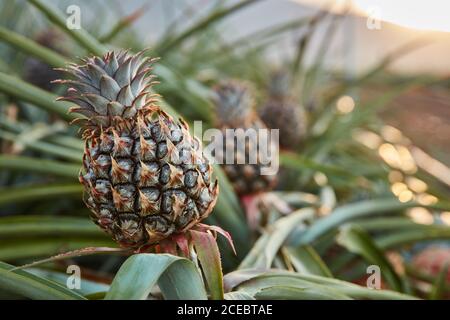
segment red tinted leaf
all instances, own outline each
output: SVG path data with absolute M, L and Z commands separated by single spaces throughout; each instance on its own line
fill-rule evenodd
M 212 299 L 220 300 L 224 299 L 223 284 L 223 277 L 221 265 L 220 254 L 215 237 L 207 231 L 205 232 L 190 230 L 192 242 L 194 246 L 208 286 Z

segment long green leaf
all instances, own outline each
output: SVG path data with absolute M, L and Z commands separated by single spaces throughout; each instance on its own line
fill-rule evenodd
M 262 286 L 254 286 L 256 285 L 246 287 L 245 292 L 252 294 L 257 289 L 264 286 L 284 283 L 288 285 L 290 281 L 304 281 L 304 284 L 311 283 L 332 288 L 352 298 L 359 299 L 393 299 L 397 300 L 416 299 L 415 297 L 387 290 L 376 290 L 370 289 L 348 282 L 332 278 L 297 273 L 279 270 L 272 270 L 264 271 L 252 269 L 245 270 L 237 270 L 224 276 L 224 282 L 226 290 L 230 291 L 235 288 L 240 287 L 244 290 L 245 285 L 249 284 L 248 280 L 255 280 L 260 279 Z
M 18 156 L 0 155 L 0 169 L 5 169 L 17 171 L 23 171 L 33 173 L 46 174 L 69 178 L 76 179 L 77 176 L 80 169 L 80 165 L 68 164 L 52 160 L 40 159 L 22 156 Z
M 52 50 L 40 45 L 33 41 L 19 34 L 5 28 L 0 27 L 0 40 L 10 44 L 15 47 L 19 48 L 24 52 L 40 59 L 45 62 L 54 67 L 61 67 L 66 65 L 67 59 L 58 53 Z
M 190 37 L 198 32 L 203 30 L 210 25 L 239 10 L 243 8 L 260 0 L 243 0 L 227 8 L 219 10 L 208 16 L 204 19 L 195 24 L 191 27 L 187 29 L 173 39 L 164 39 L 165 43 L 161 43 L 157 48 L 156 51 L 163 55 L 170 50 L 171 50 L 182 43 Z
M 424 241 L 437 240 L 443 240 L 450 239 L 450 227 L 443 225 L 426 225 L 414 223 L 410 219 L 390 217 L 382 217 L 384 218 L 376 219 L 370 218 L 359 221 L 351 222 L 352 225 L 355 225 L 367 231 L 377 232 L 377 236 L 374 240 L 377 246 L 384 251 L 387 250 L 399 248 Z M 333 260 L 333 269 L 336 271 L 341 269 L 355 259 L 355 255 L 347 252 Z
M 301 171 L 307 169 L 311 169 L 319 171 L 328 174 L 339 175 L 349 177 L 355 177 L 355 174 L 342 168 L 330 165 L 325 165 L 315 161 L 300 156 L 294 153 L 290 152 L 282 152 L 280 155 L 280 161 L 281 165 L 294 169 Z
M 37 186 L 37 185 L 21 187 L 14 187 L 6 189 L 0 189 L 0 205 L 17 202 L 21 203 L 34 200 L 40 200 L 49 199 L 57 197 L 77 198 L 78 197 L 81 199 L 83 188 L 81 184 L 54 184 L 50 185 L 45 185 Z
M 95 294 L 102 292 L 107 292 L 109 289 L 109 285 L 85 279 L 82 279 L 80 289 L 72 289 L 76 292 L 84 296 Z M 34 269 L 30 269 L 27 271 L 39 277 L 54 281 L 62 285 L 66 285 L 68 277 L 70 277 L 70 274 L 54 271 L 42 269 Z
M 288 254 L 289 260 L 296 270 L 301 273 L 317 275 L 327 277 L 333 277 L 332 273 L 318 254 L 313 247 L 309 246 L 300 246 L 295 248 L 293 247 L 286 247 L 285 250 L 286 254 Z
M 206 293 L 200 276 L 196 268 L 192 262 L 186 259 L 166 254 L 136 254 L 127 259 L 121 267 L 115 277 L 105 298 L 106 299 L 146 299 L 154 286 L 158 281 L 162 291 L 166 299 L 181 299 L 198 300 L 207 299 Z
M 35 267 L 43 264 L 56 262 L 57 261 L 76 258 L 84 256 L 90 256 L 98 254 L 130 254 L 133 250 L 123 248 L 111 247 L 86 247 L 80 249 L 72 250 L 60 253 L 47 258 L 42 259 L 25 264 L 18 267 L 15 269 L 25 269 Z
M 11 271 L 15 266 L 0 262 L 0 289 L 32 299 L 70 300 L 82 300 L 86 299 L 82 295 L 70 290 L 55 282 L 32 274 L 26 271 L 21 270 Z
M 66 217 L 58 216 L 45 216 L 41 215 L 37 216 L 16 216 L 0 217 L 0 238 L 5 238 L 9 239 L 14 238 L 18 238 L 44 236 L 64 236 L 69 237 L 73 236 L 90 237 L 106 238 L 106 235 L 91 221 L 87 218 Z
M 100 42 L 105 43 L 111 42 L 114 38 L 115 38 L 123 31 L 144 14 L 147 8 L 145 4 L 144 6 L 139 8 L 130 14 L 124 17 L 120 18 L 120 20 L 111 28 L 109 32 L 108 32 L 99 39 Z
M 270 287 L 263 288 L 255 294 L 255 299 L 268 300 L 352 300 L 349 297 L 334 290 L 319 287 L 311 284 L 311 287 L 297 287 L 290 285 L 283 286 L 279 285 L 275 285 Z
M 400 231 L 391 233 L 381 236 L 376 239 L 376 242 L 379 247 L 383 249 L 392 248 L 413 244 L 418 242 L 425 241 L 441 239 L 450 239 L 450 228 L 448 227 L 437 228 L 435 225 L 430 228 L 423 226 L 423 228 L 417 229 Z
M 290 245 L 294 246 L 311 243 L 319 237 L 331 230 L 350 220 L 372 215 L 377 215 L 392 211 L 402 210 L 413 206 L 417 206 L 417 204 L 411 202 L 407 203 L 401 203 L 395 198 L 385 198 L 387 199 L 367 200 L 338 207 L 327 216 L 317 221 L 305 231 L 300 231 L 296 234 L 291 236 Z
M 56 102 L 56 95 L 50 93 L 28 83 L 16 77 L 0 72 L 0 91 L 10 96 L 23 101 L 29 102 L 43 109 L 54 113 L 67 120 L 72 120 L 78 117 L 67 113 L 71 104 L 62 101 Z
M 292 63 L 292 67 L 291 71 L 292 75 L 293 83 L 298 84 L 304 83 L 302 79 L 301 81 L 301 76 L 303 76 L 304 60 L 305 55 L 309 47 L 310 41 L 313 36 L 316 29 L 317 24 L 321 22 L 331 13 L 327 10 L 321 10 L 312 17 L 308 23 L 307 29 L 305 33 L 301 37 L 298 42 L 295 57 Z
M 371 217 L 364 219 L 357 220 L 352 222 L 352 224 L 357 225 L 367 231 L 382 232 L 396 230 L 406 230 L 414 228 L 425 228 L 428 226 L 421 224 L 419 224 L 406 217 L 401 217 L 396 216 L 392 217 L 378 217 L 380 218 Z
M 84 145 L 82 140 L 78 138 L 72 136 L 61 134 L 53 134 L 43 138 L 44 141 L 51 143 L 55 145 L 61 146 L 83 152 L 84 148 Z M 34 125 L 31 125 L 27 123 L 18 121 L 17 120 L 13 121 L 6 119 L 0 119 L 0 126 L 7 130 L 16 134 L 25 135 L 28 131 L 33 130 Z
M 272 37 L 279 36 L 288 31 L 298 29 L 306 25 L 311 21 L 311 17 L 301 17 L 301 18 L 279 24 L 275 26 L 271 26 L 251 33 L 240 38 L 226 45 L 226 48 L 222 47 L 221 46 L 220 51 L 214 51 L 211 58 L 220 57 L 220 53 L 222 53 L 227 50 L 234 50 L 239 48 L 242 46 L 246 46 L 250 44 L 255 44 L 255 40 L 257 42 L 266 41 Z
M 229 231 L 237 248 L 237 258 L 242 259 L 251 248 L 250 237 L 250 232 L 245 220 L 245 216 L 236 196 L 228 180 L 220 167 L 214 165 L 214 171 L 219 183 L 220 194 L 212 215 L 211 215 L 223 229 Z M 229 250 L 228 245 L 226 250 Z
M 362 229 L 355 226 L 347 225 L 340 230 L 340 234 L 338 236 L 338 243 L 345 247 L 350 251 L 354 253 L 359 254 L 365 258 L 370 263 L 379 266 L 382 274 L 391 288 L 397 291 L 404 292 L 404 287 L 401 279 L 398 275 L 391 264 L 386 258 L 383 253 L 372 240 L 369 234 Z
M 106 52 L 106 48 L 102 44 L 83 29 L 71 29 L 67 28 L 65 15 L 58 9 L 52 6 L 41 0 L 27 0 L 32 4 L 44 14 L 45 14 L 48 19 L 59 27 L 63 31 L 65 32 L 75 40 L 82 46 L 91 53 L 101 56 Z
M 89 247 L 113 247 L 117 245 L 111 240 L 106 238 L 92 237 L 74 237 L 68 236 L 63 238 L 59 237 L 47 237 L 39 236 L 37 237 L 29 237 L 21 239 L 2 240 L 0 244 L 0 260 L 9 261 L 13 261 L 21 259 L 38 258 L 44 258 L 51 257 L 64 252 L 83 249 Z
M 82 153 L 68 148 L 55 145 L 54 144 L 42 141 L 30 141 L 24 140 L 20 141 L 20 136 L 7 132 L 0 130 L 0 138 L 13 142 L 20 144 L 20 148 L 33 150 L 37 151 L 71 161 L 77 161 L 81 162 L 81 157 Z
M 294 229 L 302 225 L 305 220 L 310 219 L 314 214 L 314 210 L 309 208 L 304 208 L 296 211 L 285 217 L 281 218 L 275 222 L 273 226 L 260 237 L 248 255 L 241 263 L 239 267 L 240 269 L 249 268 L 270 268 L 274 258 L 287 238 Z

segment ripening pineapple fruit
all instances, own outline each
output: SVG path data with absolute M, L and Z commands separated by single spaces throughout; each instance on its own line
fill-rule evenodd
M 133 56 L 123 51 L 118 53 L 109 52 L 102 58 L 94 57 L 83 60 L 83 65 L 73 65 L 64 70 L 72 75 L 76 80 L 63 80 L 58 82 L 70 85 L 66 96 L 59 99 L 73 102 L 78 105 L 70 110 L 85 116 L 81 121 L 85 146 L 83 165 L 79 178 L 85 189 L 85 202 L 92 212 L 92 220 L 114 238 L 121 246 L 134 248 L 157 243 L 175 233 L 184 232 L 209 215 L 214 207 L 218 194 L 217 181 L 212 181 L 212 168 L 201 151 L 199 140 L 189 134 L 187 125 L 183 120 L 175 121 L 156 105 L 158 95 L 150 94 L 154 76 L 149 74 L 152 64 L 156 59 L 143 58 L 143 51 Z
M 254 194 L 272 189 L 276 183 L 276 175 L 261 175 L 261 169 L 266 165 L 261 163 L 258 156 L 256 163 L 251 163 L 250 158 L 250 152 L 257 152 L 258 142 L 253 136 L 249 135 L 244 146 L 239 146 L 236 139 L 227 138 L 226 129 L 241 129 L 245 130 L 252 129 L 267 129 L 254 110 L 255 104 L 251 90 L 246 84 L 236 81 L 229 81 L 219 84 L 215 89 L 215 102 L 217 110 L 217 124 L 223 132 L 224 140 L 224 153 L 228 150 L 234 149 L 234 159 L 233 163 L 225 163 L 223 166 L 225 172 L 237 193 L 242 196 Z
M 280 146 L 286 149 L 293 150 L 297 148 L 299 144 L 305 137 L 307 128 L 307 123 L 306 114 L 303 107 L 296 102 L 295 98 L 290 95 L 290 79 L 288 74 L 283 71 L 277 71 L 272 74 L 269 85 L 269 96 L 267 100 L 259 111 L 260 117 L 270 129 L 280 129 Z

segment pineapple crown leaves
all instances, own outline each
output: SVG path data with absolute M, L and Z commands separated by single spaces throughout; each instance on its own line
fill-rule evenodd
M 253 89 L 250 84 L 243 81 L 233 80 L 228 80 L 222 82 L 215 86 L 214 90 L 213 101 L 215 103 L 217 112 L 218 122 L 223 125 L 235 126 L 241 124 L 250 119 L 254 111 L 255 102 Z
M 153 64 L 160 58 L 153 58 L 143 57 L 145 50 L 133 55 L 129 54 L 127 50 L 116 52 L 112 51 L 107 53 L 101 58 L 96 56 L 82 59 L 82 65 L 71 64 L 66 68 L 56 69 L 67 73 L 72 76 L 75 80 L 57 80 L 53 82 L 69 85 L 66 96 L 57 99 L 75 103 L 77 107 L 72 107 L 69 111 L 83 115 L 88 118 L 80 120 L 87 121 L 90 126 L 109 126 L 115 118 L 126 119 L 135 117 L 138 112 L 152 106 L 157 100 L 158 95 L 150 92 L 151 87 L 158 82 L 154 81 L 155 75 L 149 74 Z

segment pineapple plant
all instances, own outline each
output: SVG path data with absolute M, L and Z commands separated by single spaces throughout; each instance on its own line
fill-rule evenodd
M 250 87 L 245 83 L 234 80 L 219 83 L 215 88 L 215 101 L 217 113 L 217 125 L 222 131 L 224 139 L 223 143 L 225 152 L 231 148 L 234 150 L 234 156 L 233 163 L 225 163 L 223 166 L 225 172 L 238 195 L 243 196 L 254 195 L 262 192 L 271 190 L 276 183 L 276 175 L 262 175 L 260 170 L 267 165 L 261 163 L 258 155 L 256 163 L 249 163 L 250 153 L 258 151 L 258 141 L 250 134 L 244 145 L 239 145 L 233 137 L 231 140 L 227 133 L 228 129 L 258 130 L 267 128 L 255 112 L 255 101 Z
M 268 127 L 272 129 L 280 129 L 280 146 L 291 151 L 297 149 L 299 144 L 304 140 L 307 128 L 307 120 L 305 111 L 302 105 L 298 104 L 296 98 L 290 94 L 290 78 L 288 73 L 279 69 L 271 75 L 268 88 L 268 96 L 267 100 L 259 110 L 259 114 L 261 118 Z
M 262 72 L 273 62 L 260 47 L 277 33 L 262 30 L 228 46 L 234 54 L 222 45 L 222 30 L 214 22 L 254 1 L 241 1 L 235 6 L 212 6 L 211 15 L 204 13 L 185 30 L 178 29 L 161 36 L 153 47 L 165 58 L 156 71 L 164 84 L 158 90 L 166 99 L 153 95 L 151 73 L 141 74 L 152 63 L 123 52 L 111 52 L 101 58 L 108 48 L 131 48 L 135 53 L 142 49 L 142 38 L 135 37 L 126 17 L 107 20 L 120 22 L 103 35 L 83 20 L 83 31 L 66 29 L 66 14 L 46 1 L 30 0 L 25 3 L 9 1 L 0 4 L 3 19 L 0 28 L 1 51 L 0 74 L 0 112 L 9 116 L 0 117 L 0 143 L 12 141 L 21 145 L 20 152 L 12 153 L 7 149 L 0 156 L 0 273 L 0 296 L 9 298 L 44 299 L 282 299 L 409 299 L 419 296 L 447 297 L 449 290 L 444 284 L 441 262 L 447 261 L 448 255 L 434 250 L 418 262 L 428 263 L 439 255 L 442 259 L 434 260 L 430 275 L 415 271 L 422 265 L 405 265 L 404 272 L 395 267 L 390 254 L 409 250 L 414 243 L 450 237 L 448 225 L 418 224 L 408 213 L 409 208 L 418 204 L 398 201 L 390 192 L 399 186 L 408 196 L 410 183 L 398 184 L 378 155 L 354 139 L 361 129 L 370 130 L 384 140 L 383 122 L 370 112 L 372 99 L 360 99 L 361 107 L 346 115 L 335 113 L 335 100 L 350 89 L 347 75 L 318 69 L 322 63 L 316 61 L 311 69 L 301 65 L 298 75 L 303 81 L 303 101 L 311 101 L 311 97 L 323 96 L 310 118 L 312 128 L 322 125 L 313 139 L 303 140 L 301 154 L 293 149 L 279 156 L 285 175 L 278 174 L 276 192 L 267 183 L 256 189 L 252 183 L 272 177 L 250 174 L 265 167 L 261 162 L 249 167 L 238 163 L 224 166 L 231 180 L 251 187 L 236 195 L 224 177 L 219 179 L 221 192 L 218 198 L 215 182 L 209 181 L 212 172 L 183 121 L 175 121 L 157 106 L 172 107 L 190 121 L 201 119 L 211 126 L 210 85 L 225 77 L 250 79 L 260 88 Z M 55 102 L 56 96 L 16 77 L 16 70 L 22 70 L 23 54 L 59 68 L 87 52 L 97 55 L 67 69 L 76 79 L 62 81 L 71 86 L 65 98 L 77 105 L 72 111 L 80 113 L 84 142 L 70 129 L 52 126 L 51 116 L 70 119 L 77 116 L 65 114 L 72 103 Z M 244 83 L 236 83 L 236 88 L 217 90 L 217 126 L 221 128 L 267 128 L 254 112 L 253 92 Z M 65 31 L 68 42 L 75 50 L 46 56 L 34 40 L 20 35 L 30 34 L 36 26 L 4 23 L 12 12 L 4 7 L 13 5 L 21 16 L 11 20 L 28 22 L 24 9 L 33 5 L 57 28 Z M 416 78 L 400 81 L 380 74 L 387 58 L 380 65 L 350 82 L 358 91 L 380 83 L 393 87 L 381 96 L 380 107 L 406 83 L 418 85 Z M 420 167 L 418 173 L 428 185 L 427 198 L 440 200 L 431 207 L 435 216 L 448 209 L 446 188 Z M 219 227 L 205 225 L 199 221 L 211 212 L 216 198 L 218 202 L 209 221 L 230 231 L 236 244 L 237 256 L 214 238 Z M 82 286 L 80 290 L 67 288 L 65 268 L 75 263 L 81 267 Z M 381 266 L 382 287 L 390 290 L 368 289 L 366 267 L 373 264 Z M 108 235 L 104 234 L 89 221 L 86 206 L 81 199 L 82 188 L 94 221 L 123 247 L 116 248 Z M 187 165 L 181 161 L 185 152 L 184 145 L 197 161 Z M 23 112 L 29 105 L 40 110 L 39 115 Z M 251 220 L 262 213 L 255 233 Z M 243 150 L 239 158 L 252 154 L 249 148 Z M 281 135 L 283 145 L 291 135 Z M 334 89 L 327 93 L 330 78 Z M 346 228 L 354 222 L 361 228 Z M 361 286 L 351 284 L 363 278 Z M 274 118 L 278 117 L 281 107 L 277 107 Z M 387 138 L 380 147 L 389 147 Z M 258 142 L 251 140 L 246 143 L 253 146 Z M 99 22 L 100 12 L 94 15 Z
M 218 194 L 218 182 L 212 180 L 212 167 L 201 152 L 199 139 L 190 135 L 187 124 L 182 120 L 178 122 L 157 106 L 157 95 L 150 92 L 155 83 L 154 76 L 150 74 L 153 64 L 157 59 L 143 58 L 143 52 L 131 55 L 125 51 L 107 53 L 102 57 L 85 58 L 80 66 L 73 64 L 62 70 L 73 76 L 74 80 L 59 80 L 58 83 L 69 85 L 66 96 L 59 98 L 77 104 L 70 110 L 86 117 L 80 118 L 85 146 L 83 165 L 79 178 L 85 189 L 85 202 L 91 211 L 93 221 L 122 246 L 136 248 L 157 243 L 173 234 L 182 233 L 208 216 L 214 207 Z

